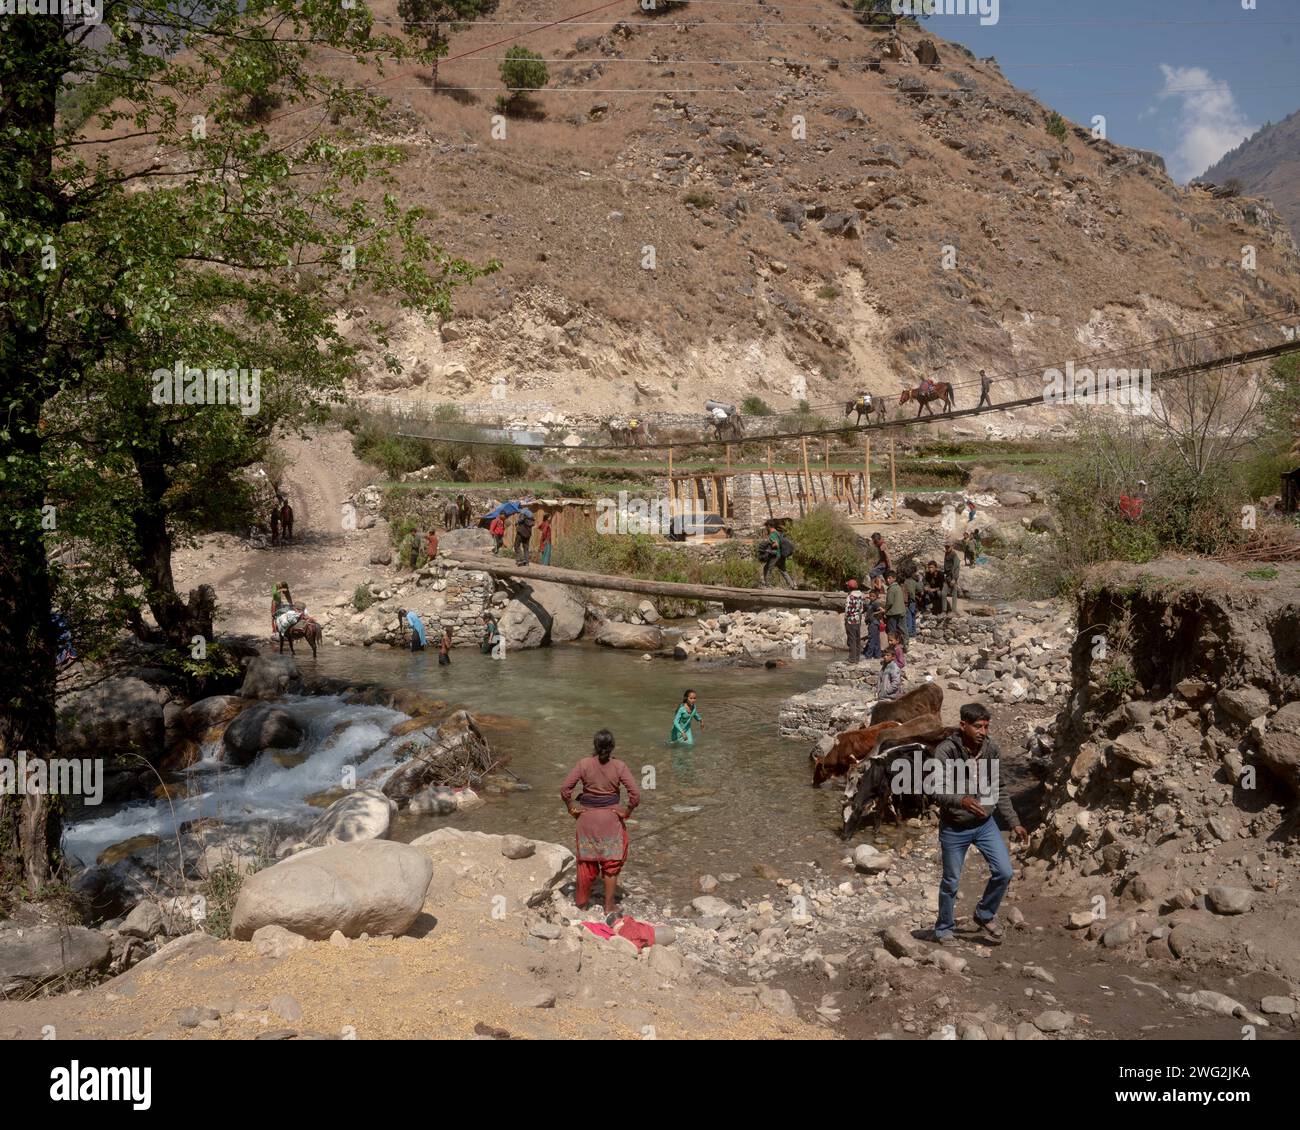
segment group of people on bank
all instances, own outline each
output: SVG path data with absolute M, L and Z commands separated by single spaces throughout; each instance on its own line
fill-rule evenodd
M 515 562 L 521 565 L 529 565 L 532 536 L 535 531 L 538 536 L 538 565 L 550 566 L 553 546 L 553 529 L 547 513 L 542 511 L 535 522 L 532 510 L 526 507 L 519 510 L 514 518 L 514 540 Z M 488 528 L 494 542 L 492 552 L 496 556 L 502 551 L 507 532 L 507 518 L 499 512 L 491 519 Z
M 856 577 L 846 581 L 847 596 L 844 613 L 846 640 L 850 661 L 881 660 L 880 698 L 896 698 L 902 693 L 908 643 L 918 631 L 918 617 L 955 614 L 962 559 L 953 540 L 945 541 L 943 564 L 930 559 L 923 570 L 912 564 L 896 570 L 883 535 L 877 532 L 870 536 L 877 557 L 862 584 Z M 864 623 L 866 628 L 866 644 L 862 639 Z

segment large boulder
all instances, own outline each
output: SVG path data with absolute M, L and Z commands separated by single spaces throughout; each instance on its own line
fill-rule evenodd
M 1222 711 L 1239 722 L 1248 723 L 1255 718 L 1266 714 L 1271 704 L 1267 693 L 1254 686 L 1241 687 L 1220 689 L 1216 696 L 1216 703 Z
M 663 634 L 658 625 L 628 624 L 607 620 L 599 620 L 590 634 L 597 644 L 613 648 L 652 651 L 658 650 L 663 644 Z
M 1259 758 L 1267 768 L 1300 795 L 1300 701 L 1293 701 L 1282 707 L 1268 720 L 1266 728 L 1259 739 Z
M 216 695 L 199 700 L 186 707 L 180 715 L 180 728 L 190 734 L 200 734 L 214 727 L 225 724 L 251 705 L 247 698 L 236 695 Z
M 252 659 L 246 668 L 245 677 L 238 694 L 245 698 L 273 699 L 300 690 L 302 686 L 301 676 L 293 656 L 275 655 L 260 655 Z
M 506 836 L 444 828 L 419 837 L 409 845 L 424 852 L 434 868 L 427 898 L 431 914 L 440 915 L 450 906 L 472 904 L 476 911 L 489 896 L 504 895 L 506 912 L 514 912 L 546 901 L 574 862 L 573 852 L 557 844 L 535 841 L 533 854 L 515 860 L 502 853 L 508 846 Z
M 127 677 L 109 679 L 60 704 L 57 743 L 60 754 L 65 757 L 93 756 L 107 758 L 119 753 L 134 752 L 153 759 L 164 751 L 165 727 L 163 707 L 156 689 L 139 679 Z
M 76 926 L 42 925 L 33 927 L 0 931 L 0 993 L 20 992 L 63 976 L 101 968 L 109 961 L 110 945 L 108 937 L 99 931 Z
M 439 533 L 439 553 L 453 556 L 458 552 L 479 553 L 490 551 L 493 545 L 493 538 L 486 529 L 477 527 L 468 527 Z
M 401 804 L 405 803 L 429 786 L 447 783 L 454 778 L 464 779 L 463 767 L 470 763 L 484 770 L 490 762 L 488 745 L 469 712 L 461 710 L 455 712 L 435 728 L 428 728 L 412 735 L 409 743 L 397 752 L 405 756 L 382 786 L 383 794 Z
M 506 640 L 506 648 L 532 648 L 577 639 L 584 631 L 585 603 L 581 595 L 571 586 L 539 581 L 523 581 L 514 586 L 513 596 L 499 619 L 499 627 Z
M 240 714 L 228 725 L 223 736 L 223 743 L 229 759 L 239 764 L 248 764 L 261 750 L 269 748 L 295 748 L 303 740 L 303 730 L 295 718 L 283 709 L 268 703 L 259 703 Z
M 260 927 L 274 924 L 311 939 L 326 940 L 337 930 L 350 938 L 362 933 L 400 935 L 409 930 L 420 913 L 434 869 L 427 854 L 414 847 L 385 840 L 368 840 L 309 849 L 247 878 L 241 888 L 232 917 L 231 934 L 239 940 L 249 940 Z
M 812 612 L 809 621 L 812 643 L 824 645 L 833 648 L 845 648 L 847 644 L 843 615 L 836 612 Z
M 317 818 L 303 838 L 303 846 L 314 847 L 338 843 L 387 838 L 391 821 L 397 810 L 397 804 L 378 789 L 364 789 L 351 792 L 333 803 Z

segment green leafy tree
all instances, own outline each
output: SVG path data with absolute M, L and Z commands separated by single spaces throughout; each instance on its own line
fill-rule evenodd
M 914 12 L 906 15 L 895 12 L 892 0 L 854 0 L 854 9 L 860 22 L 868 26 L 893 27 L 902 24 L 917 25 L 920 19 L 929 17 L 922 9 L 920 3 L 914 4 Z
M 383 133 L 383 101 L 313 69 L 311 52 L 328 46 L 381 68 L 411 55 L 403 40 L 376 33 L 369 10 L 328 0 L 206 0 L 199 15 L 168 0 L 105 0 L 100 29 L 70 17 L 0 16 L 0 285 L 0 691 L 0 757 L 48 758 L 54 749 L 57 634 L 53 610 L 87 609 L 107 639 L 120 619 L 140 626 L 147 606 L 161 635 L 178 645 L 211 612 L 180 601 L 171 579 L 171 545 L 207 519 L 204 510 L 258 453 L 275 424 L 302 422 L 338 387 L 350 356 L 329 322 L 340 301 L 358 284 L 419 311 L 449 311 L 452 289 L 477 270 L 427 241 L 420 211 L 403 209 L 386 190 L 386 169 L 402 158 L 398 148 L 375 143 L 336 144 L 320 130 L 326 120 L 352 114 L 372 136 Z M 59 817 L 47 797 L 0 795 L 0 891 L 20 884 L 35 892 L 52 878 Z M 262 370 L 261 409 L 245 415 L 237 404 L 159 405 L 152 371 L 176 365 Z M 246 119 L 273 88 L 291 119 L 275 131 Z M 67 117 L 58 106 L 93 85 Z M 85 570 L 64 567 L 79 546 Z
M 448 51 L 448 40 L 443 29 L 448 24 L 471 22 L 497 11 L 499 0 L 398 0 L 398 13 L 407 34 L 424 37 L 426 44 L 426 56 L 431 63 L 433 83 L 436 89 L 438 81 L 438 60 Z
M 507 94 L 498 100 L 501 106 L 508 109 L 514 106 L 531 91 L 544 87 L 549 80 L 549 71 L 541 55 L 527 48 L 517 45 L 508 49 L 499 69 L 501 80 L 507 88 Z

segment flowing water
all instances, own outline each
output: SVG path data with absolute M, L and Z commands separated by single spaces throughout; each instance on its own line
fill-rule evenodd
M 838 839 L 840 790 L 830 785 L 811 789 L 807 741 L 779 737 L 776 719 L 783 699 L 821 683 L 829 654 L 780 669 L 719 667 L 661 660 L 579 644 L 511 653 L 500 662 L 467 649 L 455 651 L 450 667 L 439 667 L 434 652 L 325 648 L 317 661 L 298 657 L 302 671 L 430 693 L 473 713 L 493 748 L 530 790 L 488 795 L 484 806 L 444 818 L 400 816 L 391 837 L 404 841 L 440 826 L 522 835 L 572 845 L 574 826 L 557 793 L 573 762 L 591 753 L 593 733 L 608 726 L 642 791 L 642 803 L 629 822 L 630 850 L 626 878 L 664 900 L 693 897 L 700 874 L 735 872 L 748 880 L 728 889 L 729 898 L 758 888 L 754 867 L 765 863 L 788 875 L 798 863 L 832 864 L 844 853 Z M 308 735 L 299 751 L 265 751 L 246 770 L 217 762 L 214 749 L 189 773 L 189 797 L 112 809 L 69 828 L 66 849 L 87 862 L 109 844 L 146 832 L 169 839 L 179 822 L 208 814 L 229 823 L 269 819 L 302 826 L 319 812 L 307 799 L 338 785 L 343 767 L 355 763 L 357 783 L 392 766 L 392 754 L 406 739 L 388 737 L 388 727 L 406 716 L 381 707 L 350 705 L 335 697 L 300 697 L 282 703 L 304 726 Z M 697 691 L 703 723 L 692 747 L 667 745 L 671 719 L 688 685 Z

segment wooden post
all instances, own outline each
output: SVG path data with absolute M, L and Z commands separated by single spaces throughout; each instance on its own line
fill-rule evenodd
M 865 445 L 864 450 L 864 516 L 868 513 L 871 500 L 870 437 L 868 433 L 864 438 Z
M 895 456 L 895 439 L 891 435 L 890 452 L 890 461 L 891 481 L 892 503 L 891 518 L 896 518 L 898 506 L 897 501 L 896 471 Z
M 726 468 L 729 473 L 731 469 L 732 445 L 728 443 L 725 448 Z
M 670 517 L 676 517 L 676 495 L 675 486 L 673 478 L 673 449 L 669 445 L 668 452 L 668 475 L 669 509 Z
M 769 470 L 773 470 L 773 452 L 771 444 L 767 445 L 767 465 Z
M 803 463 L 803 472 L 807 479 L 807 492 L 811 498 L 812 482 L 808 459 L 807 445 L 807 441 L 806 437 L 801 437 L 801 444 Z

